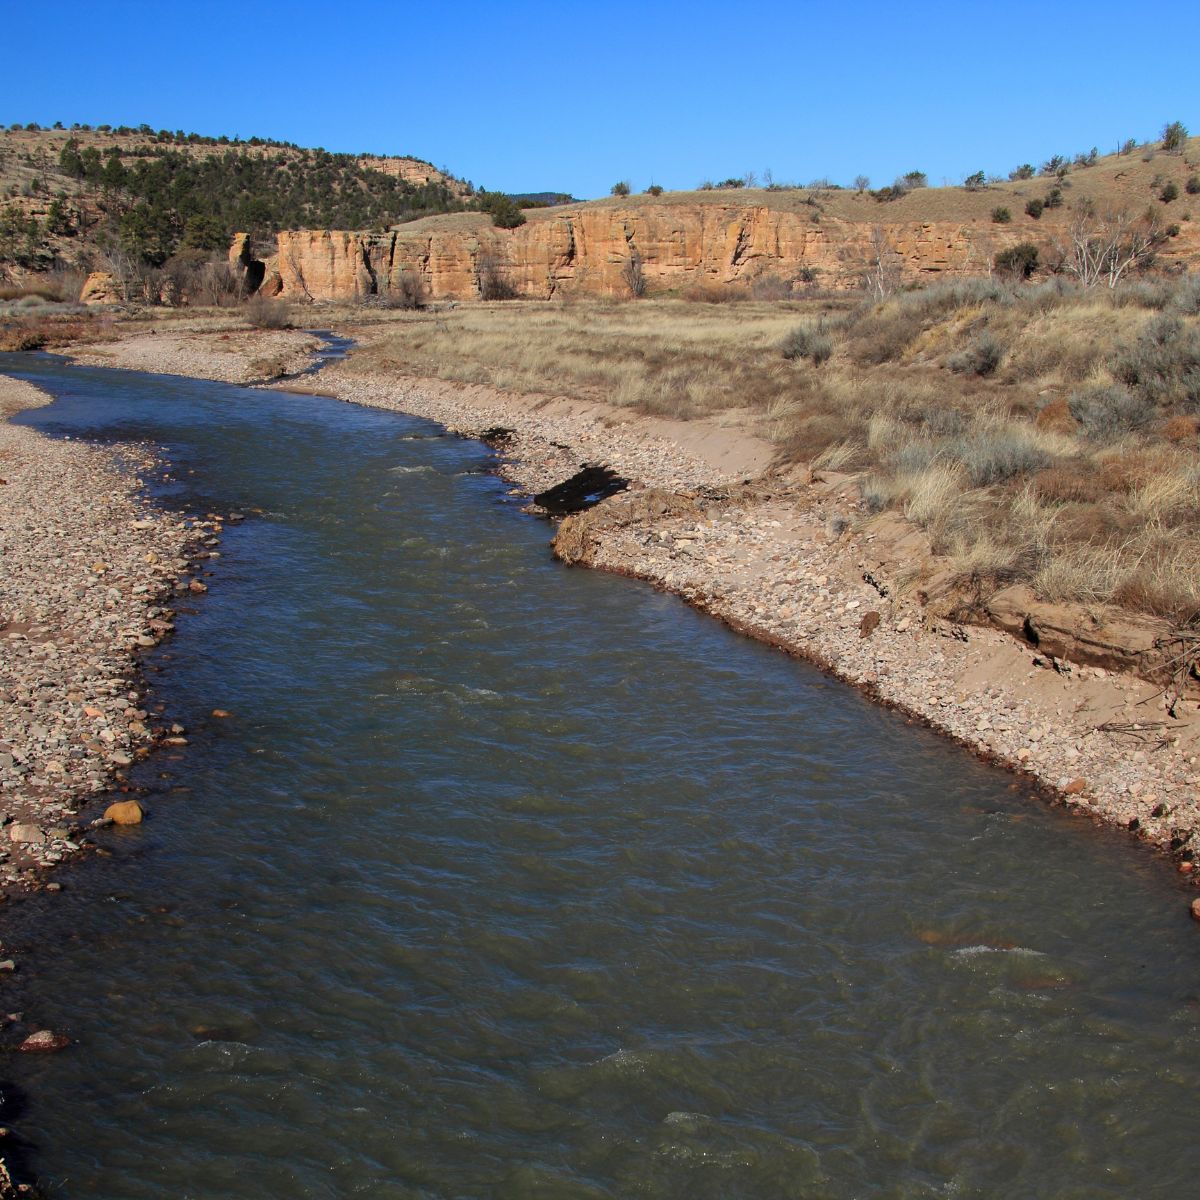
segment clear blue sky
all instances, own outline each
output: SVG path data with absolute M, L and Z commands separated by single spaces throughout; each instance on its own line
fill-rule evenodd
M 148 124 L 215 135 L 267 136 L 331 150 L 411 153 L 488 187 L 506 191 L 563 190 L 585 198 L 605 194 L 616 179 L 680 188 L 769 168 L 777 181 L 850 180 L 862 172 L 878 185 L 916 167 L 934 184 L 1098 146 L 1105 153 L 1126 137 L 1151 138 L 1171 119 L 1200 134 L 1200 99 L 1194 55 L 1200 42 L 1200 2 L 1133 6 L 1118 2 L 796 3 L 645 2 L 637 4 L 503 2 L 415 3 L 113 3 L 60 0 L 51 8 L 11 3 L 2 21 L 7 49 L 0 79 L 0 121 Z

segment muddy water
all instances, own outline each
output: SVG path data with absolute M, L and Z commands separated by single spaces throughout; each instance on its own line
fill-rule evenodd
M 156 439 L 176 463 L 171 503 L 251 514 L 228 530 L 205 596 L 149 662 L 154 700 L 190 727 L 191 746 L 142 767 L 151 820 L 101 837 L 112 856 L 69 873 L 65 893 L 10 909 L 3 936 L 23 965 L 5 1000 L 78 1040 L 69 1052 L 7 1061 L 30 1163 L 53 1196 L 102 1198 L 489 1197 L 1137 1197 L 1191 1195 L 1200 1166 L 1194 1083 L 1200 1071 L 1199 943 L 1168 868 L 1042 805 L 997 772 L 832 682 L 636 583 L 556 566 L 545 525 L 520 514 L 487 471 L 489 452 L 424 422 L 316 398 L 23 360 L 26 374 L 61 398 L 27 420 L 55 434 Z

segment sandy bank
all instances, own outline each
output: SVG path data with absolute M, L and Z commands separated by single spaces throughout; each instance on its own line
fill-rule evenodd
M 170 601 L 189 565 L 189 545 L 210 530 L 206 522 L 183 521 L 146 503 L 134 471 L 153 465 L 153 455 L 144 447 L 99 448 L 72 441 L 51 440 L 7 420 L 18 411 L 48 403 L 50 399 L 31 385 L 0 375 L 0 822 L 0 888 L 49 886 L 49 870 L 85 847 L 93 813 L 79 815 L 88 798 L 109 789 L 156 740 L 153 718 L 144 710 L 136 673 L 136 656 L 169 633 L 175 620 Z
M 726 428 L 635 417 L 626 410 L 399 377 L 359 374 L 336 366 L 325 370 L 311 387 L 347 400 L 424 416 L 469 436 L 500 427 L 513 431 L 504 451 L 504 475 L 529 493 L 559 482 L 586 462 L 605 462 L 633 482 L 633 489 L 562 525 L 556 549 L 565 560 L 635 576 L 677 593 L 732 625 L 810 661 L 946 733 L 979 754 L 1025 775 L 1085 817 L 1132 830 L 1151 845 L 1173 852 L 1188 871 L 1200 821 L 1200 705 L 1131 675 L 1057 660 L 1002 632 L 952 621 L 926 607 L 911 587 L 910 568 L 929 552 L 915 531 L 863 523 L 855 487 L 840 476 L 772 475 L 767 447 Z M 222 361 L 181 337 L 176 367 L 181 373 L 214 374 Z

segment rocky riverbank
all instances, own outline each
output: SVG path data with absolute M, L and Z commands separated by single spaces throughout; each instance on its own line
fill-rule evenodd
M 7 420 L 18 411 L 48 403 L 50 398 L 28 384 L 0 375 L 0 861 L 0 895 L 19 887 L 58 889 L 52 868 L 87 849 L 91 826 L 110 820 L 86 809 L 89 798 L 120 785 L 128 768 L 161 740 L 183 741 L 182 729 L 160 728 L 145 707 L 137 670 L 137 656 L 169 634 L 174 625 L 173 597 L 190 586 L 185 577 L 204 540 L 215 541 L 214 522 L 180 519 L 147 503 L 137 473 L 157 466 L 152 449 L 140 445 L 105 448 L 47 438 Z M 129 821 L 141 815 L 128 805 L 119 815 Z
M 835 473 L 773 472 L 768 447 L 718 427 L 634 417 L 625 410 L 391 376 L 367 375 L 338 366 L 322 372 L 318 389 L 346 400 L 425 416 L 467 436 L 484 436 L 501 447 L 503 475 L 531 495 L 572 476 L 585 463 L 603 463 L 630 482 L 629 489 L 562 523 L 554 545 L 563 560 L 635 576 L 671 590 L 741 630 L 810 661 L 949 735 L 978 754 L 1024 775 L 1082 816 L 1126 829 L 1178 858 L 1181 872 L 1191 873 L 1200 822 L 1200 704 L 1168 685 L 1097 665 L 1080 665 L 993 628 L 980 627 L 941 611 L 913 578 L 934 568 L 925 536 L 895 517 L 867 520 L 853 482 Z M 214 377 L 221 360 L 181 336 L 175 360 L 161 341 L 162 369 Z

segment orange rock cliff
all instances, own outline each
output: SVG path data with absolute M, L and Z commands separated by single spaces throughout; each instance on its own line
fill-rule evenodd
M 532 212 L 528 223 L 514 230 L 495 229 L 482 214 L 466 213 L 430 218 L 383 232 L 293 230 L 278 234 L 277 259 L 268 265 L 266 289 L 297 300 L 355 300 L 392 291 L 404 275 L 416 278 L 428 299 L 478 299 L 482 277 L 492 274 L 522 297 L 544 299 L 560 295 L 628 296 L 635 276 L 650 295 L 702 285 L 746 287 L 764 276 L 813 279 L 826 288 L 853 288 L 880 258 L 906 282 L 946 275 L 985 275 L 991 270 L 993 257 L 1007 247 L 1032 239 L 1046 247 L 1058 230 L 1045 221 L 1035 235 L 981 221 L 920 221 L 877 223 L 828 218 L 818 224 L 804 213 L 751 204 L 589 204 Z M 1198 250 L 1190 237 L 1173 246 L 1173 258 Z

